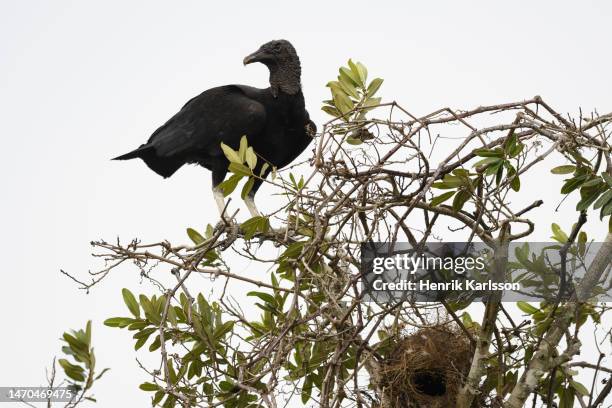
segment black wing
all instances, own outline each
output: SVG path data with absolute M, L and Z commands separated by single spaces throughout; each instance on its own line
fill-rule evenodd
M 153 147 L 158 158 L 169 157 L 181 157 L 187 160 L 201 155 L 214 156 L 222 155 L 220 143 L 236 146 L 243 134 L 256 139 L 265 126 L 266 120 L 266 109 L 261 103 L 246 96 L 239 86 L 229 85 L 208 90 L 188 101 L 180 111 L 152 134 L 147 145 Z

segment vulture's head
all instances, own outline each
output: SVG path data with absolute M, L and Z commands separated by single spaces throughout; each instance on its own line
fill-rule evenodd
M 297 61 L 299 64 L 299 59 L 295 50 L 291 43 L 285 40 L 275 40 L 264 44 L 255 52 L 245 57 L 243 61 L 244 65 L 256 62 L 260 62 L 270 67 L 276 65 L 281 65 Z
M 243 61 L 244 65 L 256 62 L 259 62 L 267 66 L 270 72 L 270 82 L 275 95 L 279 89 L 289 94 L 295 94 L 300 88 L 300 80 L 301 70 L 299 58 L 294 48 L 290 42 L 286 40 L 274 40 L 264 44 L 256 51 L 245 57 Z

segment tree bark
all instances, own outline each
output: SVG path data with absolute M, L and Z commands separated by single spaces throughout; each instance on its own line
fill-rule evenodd
M 603 274 L 612 261 L 612 233 L 608 233 L 583 279 L 578 286 L 568 305 L 565 315 L 555 320 L 536 351 L 527 368 L 514 388 L 509 398 L 504 405 L 505 408 L 522 408 L 530 394 L 534 391 L 543 375 L 550 369 L 552 353 L 568 328 L 579 302 L 587 300 Z
M 463 387 L 460 390 L 457 397 L 457 408 L 469 408 L 472 404 L 476 396 L 480 393 L 479 388 L 481 380 L 485 373 L 486 369 L 485 361 L 489 356 L 489 350 L 502 295 L 500 291 L 495 291 L 487 300 L 485 312 L 482 324 L 482 328 L 476 340 L 476 346 L 469 373 Z M 491 280 L 495 282 L 503 282 L 507 266 L 509 242 L 506 238 L 507 228 L 503 228 L 498 244 L 494 249 L 494 258 L 492 268 Z

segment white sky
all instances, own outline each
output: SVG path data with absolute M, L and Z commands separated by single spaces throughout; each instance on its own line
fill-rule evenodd
M 267 73 L 264 66 L 242 66 L 242 58 L 270 39 L 286 38 L 294 44 L 302 60 L 304 91 L 311 116 L 319 125 L 327 117 L 318 109 L 329 92 L 324 86 L 350 56 L 366 64 L 371 74 L 386 79 L 380 94 L 387 100 L 396 99 L 415 113 L 423 114 L 443 106 L 462 108 L 529 98 L 537 94 L 562 111 L 612 111 L 610 31 L 612 2 L 521 1 L 508 3 L 443 1 L 414 4 L 392 1 L 296 2 L 22 1 L 0 0 L 0 97 L 2 156 L 0 163 L 0 245 L 3 260 L 0 305 L 2 319 L 0 386 L 42 384 L 45 368 L 60 348 L 58 338 L 64 329 L 82 327 L 87 319 L 94 319 L 94 339 L 100 367 L 113 367 L 96 389 L 100 406 L 148 406 L 148 396 L 136 388 L 144 378 L 134 360 L 131 338 L 126 332 L 104 327 L 101 323 L 107 317 L 127 314 L 119 293 L 123 286 L 152 294 L 150 286 L 138 287 L 139 279 L 133 269 L 123 269 L 87 296 L 58 273 L 61 268 L 82 276 L 95 265 L 88 242 L 98 238 L 184 241 L 186 226 L 200 227 L 216 220 L 216 210 L 210 191 L 210 173 L 195 167 L 186 167 L 165 182 L 139 161 L 114 163 L 108 159 L 135 147 L 193 96 L 210 87 L 234 82 L 267 87 Z M 573 204 L 569 201 L 557 215 L 553 211 L 556 201 L 537 214 L 542 225 L 531 239 L 547 240 L 551 220 L 560 220 L 567 229 L 573 221 Z M 543 172 L 542 178 L 523 185 L 535 199 L 556 195 L 562 181 Z M 257 198 L 263 210 L 274 206 L 263 188 Z M 586 230 L 602 238 L 604 228 L 589 220 Z

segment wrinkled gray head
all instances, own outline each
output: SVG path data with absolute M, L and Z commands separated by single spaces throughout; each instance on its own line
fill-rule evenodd
M 263 45 L 256 51 L 244 58 L 243 62 L 245 65 L 256 62 L 260 62 L 267 66 L 270 72 L 270 83 L 274 96 L 277 96 L 279 90 L 288 94 L 296 94 L 300 89 L 300 82 L 301 70 L 299 58 L 294 48 L 291 43 L 285 40 L 273 40 Z

